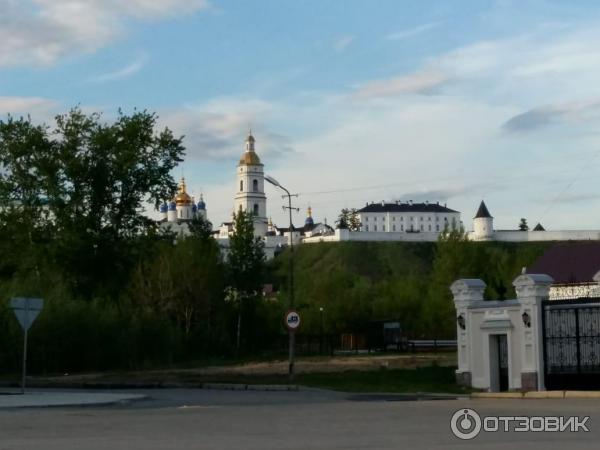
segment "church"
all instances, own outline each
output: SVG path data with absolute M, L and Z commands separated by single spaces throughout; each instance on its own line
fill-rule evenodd
M 233 205 L 232 218 L 234 213 L 244 211 L 252 214 L 254 223 L 254 234 L 263 240 L 266 257 L 270 259 L 292 241 L 294 245 L 302 242 L 304 238 L 334 235 L 334 229 L 325 223 L 315 222 L 312 215 L 312 207 L 308 208 L 304 224 L 300 227 L 277 227 L 267 215 L 267 197 L 265 191 L 265 182 L 264 165 L 256 151 L 254 137 L 250 131 L 245 141 L 245 148 L 236 167 L 235 184 L 235 193 L 233 197 Z M 208 221 L 206 204 L 201 193 L 198 204 L 187 192 L 185 179 L 181 178 L 176 196 L 168 203 L 162 204 L 160 208 L 161 217 L 159 222 L 161 227 L 174 231 L 181 236 L 185 236 L 188 232 L 188 225 L 190 221 L 199 216 Z M 220 227 L 213 232 L 213 236 L 226 253 L 229 246 L 229 238 L 234 231 L 234 222 L 223 222 Z

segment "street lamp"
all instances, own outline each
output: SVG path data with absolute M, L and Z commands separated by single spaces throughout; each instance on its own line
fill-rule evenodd
M 284 187 L 276 180 L 270 176 L 266 175 L 264 179 L 271 184 L 285 191 L 286 195 L 282 196 L 288 198 L 288 206 L 283 208 L 289 210 L 289 222 L 290 244 L 290 265 L 289 263 L 290 295 L 289 307 L 291 310 L 294 306 L 294 280 L 293 245 L 293 234 L 292 211 L 294 209 L 298 211 L 298 208 L 292 208 L 291 200 L 292 196 L 298 196 L 290 194 L 289 190 Z M 295 332 L 291 329 L 288 331 L 289 335 L 289 368 L 288 370 L 289 380 L 292 381 L 294 376 L 295 342 Z

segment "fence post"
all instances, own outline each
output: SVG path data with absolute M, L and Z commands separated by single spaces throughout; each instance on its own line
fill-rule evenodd
M 470 387 L 472 383 L 471 358 L 471 344 L 470 340 L 471 328 L 469 307 L 474 303 L 483 300 L 483 295 L 486 285 L 481 279 L 459 279 L 452 284 L 450 288 L 454 297 L 454 301 L 456 312 L 457 345 L 458 361 L 458 368 L 456 372 L 456 376 L 457 384 Z
M 524 321 L 520 321 L 518 326 L 521 330 L 520 339 L 522 343 L 521 350 L 522 357 L 521 386 L 522 390 L 544 390 L 544 359 L 543 322 L 543 301 L 548 298 L 550 287 L 554 280 L 550 276 L 543 274 L 523 274 L 518 277 L 513 282 L 521 308 L 520 312 L 522 317 L 526 314 L 530 318 L 529 325 L 525 325 Z

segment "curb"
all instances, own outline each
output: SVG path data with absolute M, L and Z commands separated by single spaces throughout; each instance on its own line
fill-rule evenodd
M 234 390 L 238 391 L 242 390 L 255 391 L 299 391 L 299 385 L 263 385 L 241 384 L 219 383 L 204 383 L 202 386 L 203 389 L 226 390 Z
M 53 408 L 76 407 L 85 407 L 102 406 L 120 404 L 124 404 L 148 399 L 147 395 L 133 394 L 109 394 L 61 392 L 57 393 L 39 392 L 29 392 L 24 395 L 20 394 L 7 394 L 11 397 L 0 400 L 0 410 L 30 408 Z
M 515 391 L 513 392 L 488 392 L 472 393 L 469 398 L 476 399 L 561 399 L 565 398 L 570 399 L 576 398 L 581 399 L 596 399 L 600 398 L 600 391 L 535 391 L 521 392 Z

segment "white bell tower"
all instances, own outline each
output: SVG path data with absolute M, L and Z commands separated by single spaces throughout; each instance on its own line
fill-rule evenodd
M 241 157 L 238 165 L 236 169 L 236 192 L 234 204 L 235 212 L 244 211 L 254 215 L 254 230 L 256 236 L 265 236 L 267 231 L 267 223 L 266 196 L 264 192 L 264 176 L 263 165 L 255 151 L 255 140 L 250 130 L 245 143 L 246 147 L 244 153 Z

